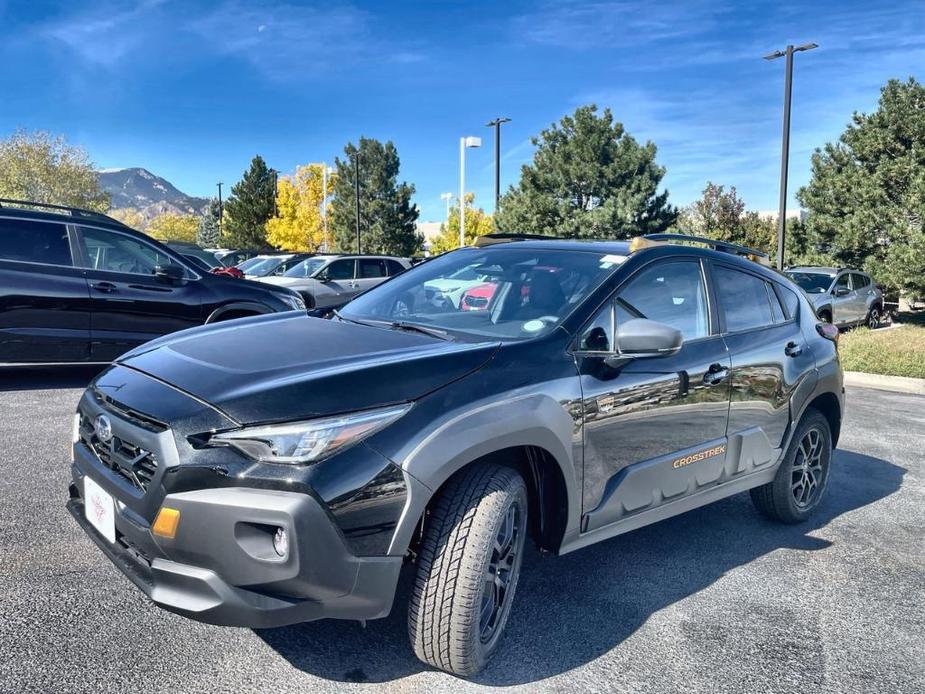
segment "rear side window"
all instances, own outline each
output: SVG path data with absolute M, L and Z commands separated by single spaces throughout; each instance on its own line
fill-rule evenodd
M 779 286 L 780 293 L 783 299 L 786 309 L 788 317 L 792 319 L 797 317 L 799 303 L 799 299 L 796 293 L 785 287 Z
M 65 266 L 72 266 L 72 260 L 66 225 L 28 220 L 6 219 L 0 218 L 0 259 Z
M 401 264 L 396 261 L 389 259 L 385 261 L 388 267 L 388 273 L 390 276 L 399 274 L 406 269 Z
M 852 281 L 855 289 L 859 289 L 866 288 L 870 283 L 869 278 L 861 274 L 857 273 L 852 273 Z
M 737 332 L 771 325 L 774 321 L 768 292 L 770 288 L 767 282 L 753 275 L 718 265 L 714 270 L 714 276 L 720 301 L 725 317 L 726 332 Z
M 367 259 L 359 259 L 359 278 L 378 278 L 387 276 L 384 260 L 378 259 Z

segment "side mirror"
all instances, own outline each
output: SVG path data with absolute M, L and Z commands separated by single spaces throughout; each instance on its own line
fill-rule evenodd
M 833 295 L 837 297 L 842 297 L 848 295 L 851 290 L 846 287 L 840 286 L 833 289 Z
M 683 344 L 683 336 L 681 331 L 668 325 L 647 319 L 633 319 L 622 323 L 618 326 L 616 339 L 617 345 L 616 357 L 642 358 L 668 356 L 677 353 Z
M 166 283 L 175 284 L 179 283 L 186 279 L 186 274 L 185 270 L 182 266 L 170 264 L 156 266 L 154 270 L 154 276 L 159 280 Z

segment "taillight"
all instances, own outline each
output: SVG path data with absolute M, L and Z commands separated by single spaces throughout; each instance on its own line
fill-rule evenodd
M 839 330 L 835 325 L 828 323 L 816 323 L 816 329 L 819 335 L 836 343 L 837 345 L 840 332 Z

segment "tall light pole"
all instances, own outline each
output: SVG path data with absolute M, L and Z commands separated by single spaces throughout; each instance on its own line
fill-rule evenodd
M 782 57 L 786 57 L 783 123 L 780 186 L 778 230 L 777 266 L 778 270 L 783 270 L 784 264 L 786 221 L 786 209 L 789 155 L 789 146 L 793 60 L 794 53 L 812 50 L 819 46 L 815 43 L 810 43 L 799 46 L 788 45 L 784 51 L 779 50 L 763 57 L 770 61 Z
M 355 155 L 355 202 L 356 224 L 356 234 L 357 254 L 361 254 L 360 220 L 360 152 L 359 147 L 357 147 Z
M 222 197 L 222 188 L 223 182 L 217 182 L 218 193 L 219 215 L 218 225 L 219 227 L 219 243 L 221 243 L 222 237 L 223 204 Z
M 500 137 L 501 133 L 500 126 L 504 123 L 510 122 L 512 119 L 505 117 L 499 117 L 487 123 L 485 127 L 494 127 L 495 169 L 495 212 L 497 212 L 500 202 Z
M 449 227 L 450 204 L 453 196 L 452 192 L 445 192 L 440 195 L 441 199 L 445 201 L 446 209 L 446 213 L 445 217 L 447 228 Z
M 464 235 L 465 225 L 465 150 L 468 148 L 476 148 L 481 146 L 481 138 L 473 136 L 460 137 L 460 192 L 459 196 L 460 210 L 460 248 L 465 247 L 465 239 Z

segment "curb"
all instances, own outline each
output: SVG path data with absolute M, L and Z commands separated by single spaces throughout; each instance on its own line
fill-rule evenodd
M 860 372 L 844 371 L 844 385 L 864 387 L 896 392 L 925 395 L 925 379 L 874 374 Z

